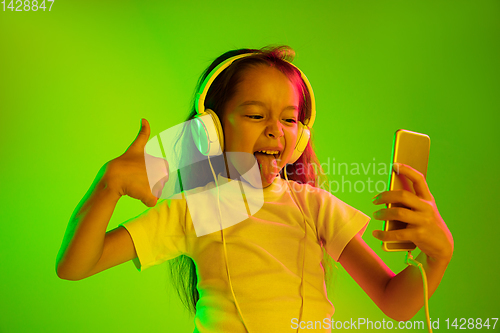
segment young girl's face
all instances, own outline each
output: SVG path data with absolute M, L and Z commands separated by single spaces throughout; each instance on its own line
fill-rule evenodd
M 297 129 L 299 101 L 300 94 L 295 87 L 285 75 L 276 69 L 265 65 L 259 65 L 258 67 L 247 69 L 243 74 L 243 78 L 234 96 L 226 105 L 223 115 L 222 123 L 224 130 L 225 152 L 241 152 L 254 154 L 259 164 L 263 187 L 269 186 L 292 155 L 297 138 Z M 275 154 L 258 153 L 264 150 Z

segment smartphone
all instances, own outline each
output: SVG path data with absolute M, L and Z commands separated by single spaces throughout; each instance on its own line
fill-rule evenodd
M 402 129 L 398 129 L 395 134 L 393 144 L 393 150 L 391 162 L 391 172 L 388 187 L 388 191 L 403 189 L 415 193 L 412 184 L 406 177 L 398 175 L 397 170 L 392 169 L 393 163 L 402 163 L 410 166 L 422 173 L 426 178 L 427 172 L 428 162 L 430 147 L 430 136 L 423 134 Z M 398 251 L 410 251 L 415 249 L 416 245 L 410 241 L 390 241 L 382 243 L 382 249 L 389 252 Z M 407 223 L 395 220 L 389 220 L 385 222 L 384 230 L 387 231 L 407 228 Z M 388 204 L 386 208 L 397 207 L 405 207 L 404 205 L 398 204 Z

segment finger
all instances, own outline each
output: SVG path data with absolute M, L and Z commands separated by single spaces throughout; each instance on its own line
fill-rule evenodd
M 409 229 L 401 229 L 397 230 L 386 231 L 378 230 L 374 230 L 372 234 L 374 237 L 382 241 L 412 241 L 413 231 Z
M 145 118 L 141 119 L 141 127 L 139 133 L 136 138 L 129 147 L 128 150 L 136 150 L 137 152 L 141 151 L 142 152 L 149 139 L 150 133 L 150 128 L 149 123 Z
M 163 191 L 163 189 L 165 185 L 168 180 L 168 176 L 166 176 L 158 181 L 153 187 L 152 190 L 152 192 L 156 198 L 160 198 Z
M 426 200 L 433 200 L 432 194 L 431 194 L 424 176 L 420 172 L 408 165 L 400 163 L 394 163 L 393 167 L 395 172 L 399 175 L 403 175 L 410 179 L 413 184 L 413 187 L 415 191 L 416 195 Z
M 400 204 L 411 209 L 419 211 L 425 211 L 428 206 L 418 196 L 411 192 L 404 190 L 394 190 L 392 191 L 386 191 L 381 193 L 374 197 L 372 202 L 377 205 L 382 204 Z
M 155 198 L 154 200 L 148 200 L 147 202 L 143 200 L 142 199 L 143 204 L 147 205 L 146 206 L 151 208 L 152 207 L 156 206 L 157 200 L 159 199 Z
M 401 184 L 403 189 L 407 191 L 412 193 L 416 193 L 416 191 L 414 189 L 412 182 L 406 177 L 402 174 L 400 174 L 397 170 L 396 172 L 396 176 Z M 398 169 L 399 171 L 399 168 Z
M 394 208 L 382 209 L 377 211 L 373 213 L 373 217 L 377 220 L 382 220 L 386 221 L 393 220 L 399 221 L 411 224 L 422 224 L 422 214 L 403 207 L 392 207 Z
M 152 195 L 148 195 L 148 197 L 144 199 L 140 200 L 148 207 L 154 207 L 157 203 L 158 200 L 154 195 L 150 194 Z

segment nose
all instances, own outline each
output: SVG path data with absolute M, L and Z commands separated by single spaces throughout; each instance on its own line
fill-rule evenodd
M 266 128 L 266 136 L 273 138 L 278 138 L 284 135 L 284 134 L 281 122 L 278 120 L 270 120 Z

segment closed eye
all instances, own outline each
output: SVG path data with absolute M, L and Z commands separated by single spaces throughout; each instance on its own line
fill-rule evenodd
M 253 119 L 261 119 L 264 118 L 260 115 L 247 115 L 248 118 Z
M 259 120 L 264 118 L 263 116 L 259 115 L 247 115 L 245 116 L 251 119 Z M 287 118 L 289 119 L 284 119 L 285 122 L 290 123 L 296 123 L 297 121 L 296 119 L 292 118 Z

